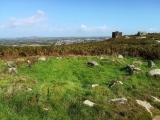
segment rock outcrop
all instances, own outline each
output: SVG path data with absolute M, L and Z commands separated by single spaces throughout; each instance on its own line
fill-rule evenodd
M 87 64 L 91 66 L 98 66 L 98 63 L 94 61 L 89 62 Z
M 152 117 L 152 112 L 150 110 L 152 107 L 149 102 L 138 100 L 136 100 L 137 103 L 142 106 L 146 108 L 145 109 L 151 114 Z
M 119 54 L 118 57 L 119 59 L 123 59 L 123 56 Z
M 46 57 L 42 57 L 38 58 L 38 60 L 45 61 L 46 61 Z
M 91 107 L 93 107 L 95 103 L 92 102 L 88 100 L 86 100 L 83 102 L 86 106 L 87 105 Z
M 115 102 L 120 101 L 120 103 L 124 103 L 128 100 L 125 98 L 116 98 L 114 99 L 110 99 L 111 102 Z
M 97 87 L 100 85 L 98 84 L 92 84 L 92 88 Z
M 155 65 L 153 61 L 152 60 L 148 60 L 148 67 L 155 67 Z
M 154 69 L 148 72 L 148 74 L 152 76 L 155 75 L 160 75 L 160 69 Z
M 7 61 L 7 66 L 10 68 L 15 66 L 13 61 Z

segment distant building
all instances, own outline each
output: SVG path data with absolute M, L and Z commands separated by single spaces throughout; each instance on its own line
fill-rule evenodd
M 117 38 L 122 36 L 122 32 L 116 31 L 117 32 L 112 32 L 112 38 Z
M 160 34 L 160 33 L 155 33 L 157 32 L 153 33 L 147 33 L 150 35 L 156 35 Z
M 137 36 L 146 36 L 148 34 L 146 32 L 142 31 L 138 31 Z

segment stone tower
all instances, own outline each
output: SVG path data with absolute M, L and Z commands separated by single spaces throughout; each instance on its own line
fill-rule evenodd
M 122 36 L 122 32 L 116 31 L 114 32 L 112 32 L 112 38 L 117 38 Z

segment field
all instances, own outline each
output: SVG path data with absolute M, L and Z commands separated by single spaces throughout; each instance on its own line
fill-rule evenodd
M 16 63 L 15 67 L 17 68 L 18 74 L 12 73 L 8 73 L 6 63 L 6 59 L 1 59 L 0 64 L 0 74 L 1 72 L 0 81 L 0 119 L 5 120 L 30 120 L 28 119 L 35 120 L 151 120 L 155 116 L 160 114 L 160 103 L 155 101 L 151 96 L 156 96 L 154 97 L 160 98 L 160 81 L 159 83 L 160 77 L 158 76 L 148 76 L 148 72 L 155 68 L 148 68 L 147 61 L 139 57 L 124 57 L 124 59 L 119 59 L 115 56 L 104 55 L 102 60 L 99 56 L 76 56 L 63 56 L 61 60 L 53 56 L 48 56 L 46 61 L 42 61 L 38 60 L 38 56 L 24 57 L 19 57 L 15 59 L 11 59 Z M 142 62 L 142 65 L 134 65 L 142 70 L 138 73 L 130 74 L 124 69 L 128 63 L 132 65 L 133 61 L 138 61 Z M 151 111 L 153 115 L 152 115 L 143 107 L 137 104 L 136 99 L 149 102 L 153 107 Z M 128 100 L 124 103 L 116 102 L 112 102 L 109 100 L 116 98 L 124 98 Z M 93 107 L 88 106 L 83 103 L 86 99 L 95 103 Z M 97 66 L 89 66 L 87 62 L 95 60 L 99 65 Z M 160 68 L 160 61 L 155 59 L 154 61 L 156 68 Z M 111 83 L 115 83 L 120 80 L 123 84 L 117 84 L 112 87 L 108 87 Z M 31 64 L 26 63 L 27 59 L 35 61 Z M 100 85 L 92 89 L 92 84 L 98 84 Z

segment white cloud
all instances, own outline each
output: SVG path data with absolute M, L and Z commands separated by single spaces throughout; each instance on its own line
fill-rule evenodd
M 87 28 L 87 26 L 83 25 L 82 25 L 79 27 L 83 30 L 86 30 Z
M 45 17 L 45 12 L 44 12 L 41 10 L 37 10 L 37 14 L 41 15 L 39 16 L 44 15 Z
M 45 12 L 44 12 L 41 10 L 37 10 L 37 13 L 34 15 L 30 17 L 24 18 L 10 18 L 9 20 L 2 24 L 0 26 L 1 30 L 3 28 L 10 28 L 25 27 L 29 27 L 33 26 L 46 19 L 47 19 Z
M 35 15 L 23 18 L 11 18 L 5 21 L 0 21 L 0 31 L 3 36 L 92 36 L 99 35 L 103 35 L 107 34 L 105 33 L 112 30 L 111 29 L 105 25 L 101 26 L 92 26 L 80 25 L 80 27 L 76 27 L 72 26 L 66 27 L 61 26 L 61 27 L 54 24 L 50 24 L 49 21 L 44 21 L 48 18 L 47 17 L 45 12 L 41 10 L 37 10 L 37 11 L 35 14 Z
M 158 31 L 158 29 L 156 28 L 149 28 L 149 31 Z
M 99 31 L 106 31 L 111 29 L 105 25 L 101 26 L 95 26 L 89 27 L 85 25 L 82 24 L 80 27 L 81 30 L 84 31 L 90 32 Z
M 5 23 L 4 25 L 3 23 L 1 26 L 0 24 L 0 29 L 2 29 L 6 27 Z

